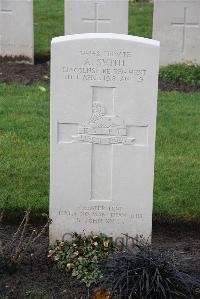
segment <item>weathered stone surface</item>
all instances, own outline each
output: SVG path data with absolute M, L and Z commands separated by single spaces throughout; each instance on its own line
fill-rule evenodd
M 80 0 L 65 0 L 65 34 L 94 33 L 102 33 L 100 32 L 109 33 L 115 33 L 128 34 L 128 0 L 91 0 L 82 1 Z
M 156 115 L 159 45 L 158 41 L 124 35 L 112 34 L 84 34 L 78 35 L 54 38 L 52 42 L 51 61 L 51 179 L 50 202 L 50 216 L 53 221 L 50 228 L 50 241 L 60 239 L 66 234 L 73 232 L 104 232 L 116 238 L 122 237 L 121 233 L 127 233 L 132 236 L 139 234 L 147 238 L 151 233 L 154 167 L 154 156 L 156 125 Z
M 15 57 L 15 59 L 25 62 L 33 63 L 34 59 L 34 55 L 33 20 L 33 0 L 0 0 L 0 56 L 3 57 L 7 56 L 10 57 Z
M 200 0 L 155 0 L 154 5 L 153 33 L 153 38 L 159 40 L 161 44 L 160 65 L 165 65 L 190 61 L 194 63 L 200 63 Z

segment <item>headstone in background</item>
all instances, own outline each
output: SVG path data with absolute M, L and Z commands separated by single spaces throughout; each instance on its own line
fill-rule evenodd
M 65 0 L 65 34 L 94 33 L 102 33 L 100 32 L 109 33 L 115 33 L 128 34 L 128 0 L 88 0 L 84 1 L 78 0 Z
M 177 63 L 181 63 L 186 61 L 190 61 L 194 63 L 200 63 L 200 0 L 155 0 L 154 3 L 153 31 L 153 38 L 159 40 L 161 44 L 160 65 L 165 65 Z
M 15 60 L 24 62 L 33 63 L 34 59 L 34 55 L 33 24 L 33 0 L 0 0 L 0 57 L 15 57 Z
M 121 237 L 121 233 L 127 233 L 133 236 L 140 234 L 147 238 L 151 235 L 154 168 L 154 156 L 156 125 L 156 114 L 159 55 L 159 42 L 143 38 L 114 34 L 83 34 L 56 38 L 52 40 L 51 59 L 51 176 L 50 199 L 50 217 L 52 221 L 50 229 L 50 240 L 62 239 L 63 235 L 72 232 L 103 232 L 116 238 Z

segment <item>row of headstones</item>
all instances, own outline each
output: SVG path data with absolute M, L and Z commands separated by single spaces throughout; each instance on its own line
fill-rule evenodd
M 199 52 L 200 44 L 200 0 L 154 0 L 154 9 L 153 38 L 161 42 L 161 50 L 160 65 L 164 65 L 191 60 L 194 63 L 200 63 L 200 56 Z M 65 0 L 65 34 L 71 34 L 93 32 L 108 32 L 126 34 L 128 33 L 128 0 L 119 1 L 91 0 L 87 1 L 73 0 Z M 34 45 L 33 22 L 33 0 L 0 0 L 0 56 L 11 56 L 20 57 L 20 60 L 33 63 L 34 59 Z

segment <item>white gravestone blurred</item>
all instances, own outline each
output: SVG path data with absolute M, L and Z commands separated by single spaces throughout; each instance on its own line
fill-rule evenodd
M 128 34 L 128 0 L 83 0 L 85 1 L 77 0 L 65 0 L 65 34 L 90 33 L 115 33 Z
M 50 228 L 50 240 L 62 239 L 64 235 L 73 232 L 102 232 L 110 235 L 115 238 L 122 237 L 121 233 L 127 233 L 132 236 L 142 235 L 147 239 L 151 234 L 154 167 L 154 149 L 155 145 L 157 90 L 159 57 L 159 42 L 143 38 L 114 34 L 83 34 L 55 38 L 52 40 L 51 59 L 51 160 L 50 217 L 52 221 Z
M 159 40 L 161 44 L 160 65 L 165 65 L 190 61 L 194 63 L 200 63 L 200 0 L 155 0 L 154 5 L 153 32 L 153 38 Z
M 34 59 L 34 52 L 33 27 L 33 0 L 0 0 L 0 57 L 11 57 L 15 58 L 15 60 L 24 62 L 33 63 Z

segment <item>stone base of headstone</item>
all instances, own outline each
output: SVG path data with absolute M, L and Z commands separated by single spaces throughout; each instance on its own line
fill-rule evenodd
M 24 63 L 34 63 L 34 44 L 33 21 L 33 0 L 22 0 L 18 1 L 14 0 L 0 0 L 0 59 L 5 61 L 9 60 Z

